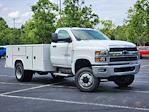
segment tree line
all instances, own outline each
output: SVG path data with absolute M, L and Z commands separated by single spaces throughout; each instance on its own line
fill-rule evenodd
M 112 38 L 114 35 L 117 40 L 123 40 L 133 42 L 137 44 L 138 45 L 149 45 L 149 1 L 147 0 L 138 0 L 128 11 L 128 16 L 122 26 L 115 26 L 111 20 L 104 20 L 100 19 L 98 15 L 92 11 L 92 6 L 87 6 L 84 1 L 80 0 L 64 0 L 64 8 L 60 9 L 56 4 L 51 2 L 48 0 L 39 0 L 36 4 L 31 7 L 33 13 L 32 18 L 25 23 L 21 28 L 9 28 L 5 20 L 1 17 L 0 20 L 0 45 L 19 44 L 31 44 L 46 43 L 50 43 L 51 41 L 51 33 L 52 33 L 57 29 L 55 28 L 64 27 L 75 27 L 92 28 L 96 28 L 99 26 L 98 30 L 102 31 L 104 33 L 111 38 Z

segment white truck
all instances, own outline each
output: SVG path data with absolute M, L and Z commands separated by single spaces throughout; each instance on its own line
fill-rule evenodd
M 140 67 L 138 51 L 135 44 L 126 41 L 110 40 L 107 36 L 100 32 L 94 29 L 86 28 L 60 28 L 55 31 L 52 35 L 52 40 L 51 44 L 46 44 L 24 45 L 11 45 L 7 46 L 6 61 L 6 67 L 15 68 L 15 75 L 17 80 L 21 82 L 26 81 L 31 81 L 34 73 L 37 73 L 43 75 L 50 73 L 54 79 L 58 79 L 60 80 L 66 77 L 75 76 L 75 82 L 77 87 L 82 91 L 88 92 L 96 90 L 98 88 L 99 84 L 102 79 L 115 82 L 119 87 L 126 87 L 130 85 L 134 80 L 135 74 L 139 72 Z

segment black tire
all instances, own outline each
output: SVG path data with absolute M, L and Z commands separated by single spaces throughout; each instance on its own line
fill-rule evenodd
M 3 56 L 4 58 L 6 55 L 6 53 L 4 53 Z
M 140 54 L 140 59 L 144 59 L 143 58 Z
M 133 83 L 135 76 L 133 75 L 128 75 L 126 76 L 120 76 L 115 78 L 114 83 L 120 87 L 127 87 Z
M 82 68 L 76 73 L 75 78 L 75 82 L 78 89 L 83 92 L 91 92 L 97 90 L 98 86 L 99 86 L 99 82 L 100 82 L 97 77 L 94 76 L 91 68 L 87 67 L 83 67 L 85 68 Z
M 31 81 L 33 76 L 33 72 L 28 70 L 24 70 L 23 64 L 21 62 L 17 62 L 15 66 L 15 75 L 17 80 L 21 82 L 27 82 Z
M 52 78 L 55 80 L 62 80 L 66 77 L 62 76 L 57 76 L 52 73 L 51 74 Z

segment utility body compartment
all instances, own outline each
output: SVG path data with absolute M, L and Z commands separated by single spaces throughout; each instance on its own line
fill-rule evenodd
M 6 55 L 7 59 L 6 60 L 6 67 L 13 68 L 14 68 L 15 64 L 15 63 L 17 60 L 22 62 L 25 70 L 39 71 L 46 72 L 50 72 L 55 71 L 55 68 L 52 66 L 50 58 L 50 44 L 35 44 L 33 45 L 8 45 L 7 47 L 7 51 Z

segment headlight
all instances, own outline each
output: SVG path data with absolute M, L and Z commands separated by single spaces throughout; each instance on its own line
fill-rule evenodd
M 106 61 L 107 51 L 95 51 L 95 62 L 102 62 Z

